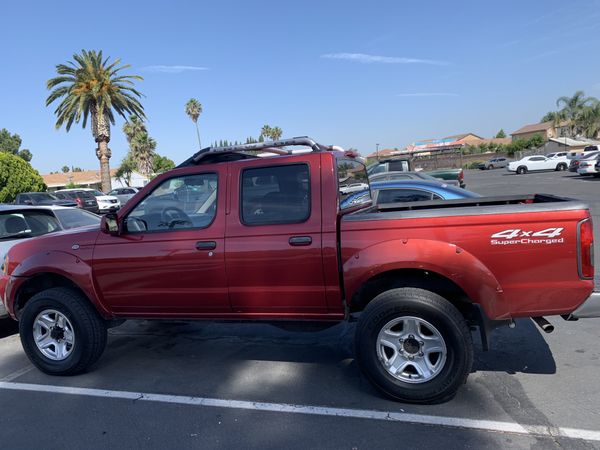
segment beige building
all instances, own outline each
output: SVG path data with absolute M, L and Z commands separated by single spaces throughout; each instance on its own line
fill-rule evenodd
M 79 172 L 58 173 L 41 175 L 49 191 L 53 191 L 63 189 L 68 185 L 74 184 L 80 187 L 97 189 L 101 191 L 101 182 L 99 170 L 87 170 Z M 134 171 L 131 178 L 131 186 L 138 187 L 143 187 L 149 182 L 149 178 Z M 117 168 L 110 171 L 112 189 L 126 186 L 125 180 L 116 177 Z
M 564 136 L 568 133 L 569 121 L 564 121 L 558 124 L 551 121 L 527 125 L 525 125 L 511 134 L 513 142 L 520 139 L 527 140 L 537 135 L 541 136 L 545 142 L 552 138 Z

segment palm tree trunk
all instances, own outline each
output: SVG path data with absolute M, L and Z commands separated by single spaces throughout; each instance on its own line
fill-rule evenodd
M 197 136 L 199 144 L 199 149 L 202 149 L 200 137 L 198 124 L 196 120 L 195 122 L 196 129 L 197 133 Z
M 111 151 L 108 147 L 108 141 L 104 140 L 98 141 L 98 147 L 96 153 L 98 158 L 100 162 L 100 171 L 102 191 L 105 193 L 109 192 L 112 188 L 111 183 L 109 160 L 111 156 Z

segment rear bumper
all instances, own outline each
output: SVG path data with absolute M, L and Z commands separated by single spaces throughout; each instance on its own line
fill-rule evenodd
M 579 306 L 575 311 L 570 314 L 570 317 L 575 318 L 595 318 L 600 317 L 600 292 L 593 292 L 584 303 Z

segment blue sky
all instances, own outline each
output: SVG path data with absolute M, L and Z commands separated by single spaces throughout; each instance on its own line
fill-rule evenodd
M 108 0 L 96 4 L 65 2 L 12 2 L 4 4 L 0 41 L 0 127 L 18 133 L 34 155 L 32 165 L 44 174 L 65 164 L 94 169 L 98 166 L 90 129 L 74 126 L 69 133 L 54 128 L 53 107 L 45 108 L 46 80 L 54 75 L 54 65 L 67 61 L 80 49 L 99 49 L 132 65 L 130 71 L 145 77 L 137 86 L 143 94 L 149 132 L 158 141 L 158 152 L 180 162 L 197 149 L 194 125 L 184 113 L 184 104 L 191 96 L 199 99 L 205 109 L 199 121 L 203 145 L 219 139 L 242 140 L 258 133 L 264 123 L 283 128 L 285 137 L 307 134 L 324 143 L 357 148 L 366 155 L 376 148 L 401 147 L 416 140 L 470 131 L 488 137 L 503 127 L 508 133 L 527 123 L 535 122 L 546 112 L 554 108 L 557 96 L 573 94 L 578 89 L 600 98 L 600 3 L 596 1 L 477 1 L 469 2 L 423 1 L 419 2 L 383 1 L 204 1 L 116 2 Z M 109 145 L 113 153 L 112 166 L 116 168 L 128 148 L 118 119 Z

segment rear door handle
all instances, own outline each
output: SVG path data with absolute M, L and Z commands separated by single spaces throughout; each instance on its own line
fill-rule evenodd
M 198 241 L 195 246 L 197 250 L 214 250 L 216 247 L 216 242 L 214 241 Z
M 289 242 L 290 246 L 307 246 L 311 244 L 313 239 L 309 236 L 293 236 L 295 237 L 290 237 Z

